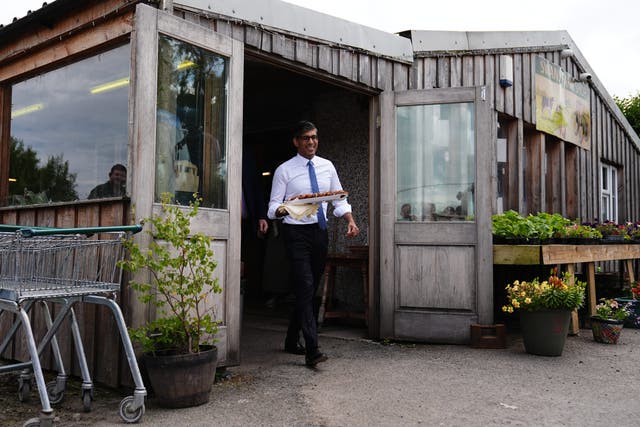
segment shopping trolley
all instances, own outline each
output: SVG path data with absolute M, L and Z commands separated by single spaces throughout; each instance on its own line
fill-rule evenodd
M 82 379 L 82 397 L 84 410 L 89 410 L 93 394 L 93 387 L 85 355 L 77 319 L 73 308 L 76 303 L 81 302 L 106 306 L 113 315 L 119 332 L 135 386 L 133 395 L 124 398 L 120 404 L 119 413 L 124 422 L 130 423 L 139 422 L 145 410 L 144 403 L 146 392 L 121 310 L 114 300 L 119 289 L 122 273 L 116 264 L 123 258 L 124 252 L 122 245 L 123 234 L 140 232 L 142 226 L 129 226 L 76 228 L 31 228 L 16 226 L 0 226 L 0 312 L 16 313 L 17 318 L 0 344 L 1 355 L 22 326 L 30 361 L 0 366 L 0 372 L 21 370 L 18 388 L 18 397 L 22 400 L 28 396 L 33 371 L 42 407 L 40 417 L 28 420 L 24 426 L 45 426 L 53 424 L 53 410 L 50 406 L 62 400 L 67 376 L 56 338 L 56 334 L 65 319 L 70 318 L 72 335 Z M 54 360 L 58 374 L 56 381 L 46 384 L 43 376 L 40 357 L 47 345 L 51 345 Z M 28 313 L 37 304 L 42 306 L 47 329 L 39 344 L 35 340 Z M 47 303 L 55 303 L 62 305 L 53 319 Z

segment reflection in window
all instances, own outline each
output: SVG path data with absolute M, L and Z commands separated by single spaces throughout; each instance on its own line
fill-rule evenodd
M 407 106 L 397 107 L 397 221 L 434 221 L 473 220 L 474 210 L 475 152 L 474 107 L 472 103 Z
M 9 181 L 9 198 L 1 203 L 14 205 L 68 201 L 87 198 L 94 187 L 109 180 L 109 174 L 113 165 L 118 164 L 126 165 L 128 134 L 128 90 L 130 67 L 130 49 L 128 44 L 109 51 L 80 61 L 13 85 L 12 94 Z
M 170 192 L 178 203 L 187 204 L 196 192 L 203 199 L 202 207 L 226 208 L 227 202 L 226 139 L 225 135 L 226 111 L 226 76 L 227 62 L 225 58 L 203 49 L 169 37 L 161 35 L 159 42 L 156 160 L 155 200 L 159 202 L 162 192 Z

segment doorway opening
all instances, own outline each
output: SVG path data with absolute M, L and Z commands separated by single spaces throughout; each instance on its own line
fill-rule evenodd
M 371 96 L 309 76 L 252 56 L 245 56 L 244 77 L 243 146 L 243 183 L 247 180 L 257 182 L 256 188 L 248 191 L 264 201 L 265 216 L 270 194 L 273 173 L 280 164 L 296 154 L 291 132 L 293 125 L 300 120 L 309 120 L 317 126 L 319 137 L 318 155 L 332 161 L 337 169 L 343 188 L 350 193 L 348 199 L 361 232 L 356 239 L 346 239 L 346 221 L 333 215 L 331 205 L 328 212 L 329 254 L 344 254 L 367 246 L 369 227 L 369 108 Z M 256 214 L 243 217 L 241 258 L 243 263 L 242 284 L 244 306 L 243 313 L 245 321 L 249 315 L 274 324 L 286 324 L 293 302 L 287 259 L 279 228 L 279 221 L 269 221 L 269 230 L 265 236 L 259 235 Z M 336 267 L 332 302 L 335 309 L 348 314 L 344 317 L 324 320 L 323 328 L 356 327 L 365 335 L 365 319 L 354 317 L 348 313 L 364 313 L 366 307 L 363 286 L 362 272 L 352 268 Z M 317 296 L 318 308 L 321 302 L 323 282 Z

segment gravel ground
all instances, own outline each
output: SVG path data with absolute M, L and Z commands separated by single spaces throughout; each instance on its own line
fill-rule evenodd
M 214 384 L 210 402 L 200 407 L 176 410 L 167 410 L 157 407 L 150 398 L 141 426 L 373 426 L 423 425 L 430 426 L 605 426 L 637 426 L 640 413 L 637 397 L 640 374 L 637 364 L 640 359 L 640 329 L 624 329 L 618 345 L 604 345 L 593 341 L 590 330 L 581 330 L 579 336 L 569 337 L 562 357 L 542 357 L 525 354 L 519 336 L 510 336 L 508 349 L 484 350 L 460 346 L 388 343 L 383 344 L 361 338 L 362 331 L 324 330 L 320 339 L 322 350 L 330 356 L 329 361 L 312 370 L 304 366 L 304 357 L 286 354 L 281 349 L 285 325 L 278 321 L 255 318 L 245 322 L 241 366 L 230 368 L 231 378 Z M 60 425 L 84 425 L 103 426 L 121 423 L 117 410 L 121 396 L 107 390 L 98 389 L 93 412 L 80 413 L 81 404 L 74 390 L 69 390 L 70 397 L 56 411 Z M 10 387 L 4 385 L 8 373 L 1 378 L 3 414 L 0 424 L 9 425 L 37 414 L 38 401 L 29 405 L 15 403 L 15 382 Z

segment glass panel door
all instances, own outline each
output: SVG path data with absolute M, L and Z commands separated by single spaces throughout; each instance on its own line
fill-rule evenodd
M 472 221 L 474 217 L 475 145 L 474 116 L 474 103 L 453 103 L 446 104 L 401 106 L 397 108 L 397 221 Z
M 155 201 L 159 202 L 162 193 L 169 192 L 178 204 L 188 204 L 195 194 L 202 198 L 202 206 L 223 209 L 227 208 L 227 175 L 226 160 L 227 148 L 225 131 L 226 113 L 226 87 L 228 59 L 222 56 L 160 33 L 158 57 L 158 78 Z

